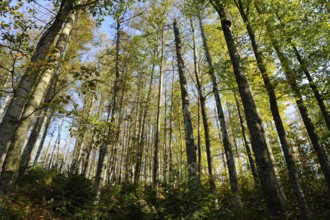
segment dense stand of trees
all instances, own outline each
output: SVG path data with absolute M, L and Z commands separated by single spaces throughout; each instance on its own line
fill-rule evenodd
M 329 4 L 325 1 L 307 1 L 221 0 L 199 1 L 190 0 L 148 1 L 119 0 L 95 1 L 20 1 L 0 3 L 1 28 L 0 55 L 0 213 L 7 213 L 13 207 L 11 192 L 18 192 L 27 182 L 27 176 L 34 170 L 43 169 L 45 177 L 53 172 L 63 176 L 79 178 L 85 188 L 90 187 L 92 205 L 90 218 L 110 218 L 116 212 L 107 199 L 107 193 L 114 192 L 116 187 L 130 187 L 136 199 L 142 189 L 153 198 L 148 203 L 139 200 L 138 205 L 149 218 L 222 218 L 249 219 L 265 217 L 283 219 L 292 216 L 304 219 L 329 218 L 330 171 L 329 60 Z M 160 206 L 173 198 L 179 198 L 180 194 L 188 199 L 172 213 L 169 205 Z M 260 208 L 250 209 L 251 203 Z M 44 11 L 48 16 L 38 17 Z M 101 211 L 105 206 L 108 212 Z

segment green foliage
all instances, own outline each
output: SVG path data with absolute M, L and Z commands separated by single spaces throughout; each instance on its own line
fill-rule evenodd
M 96 216 L 100 219 L 147 219 L 155 219 L 155 208 L 143 198 L 146 196 L 141 192 L 134 190 L 133 186 L 125 184 L 121 186 L 109 186 L 104 188 L 101 194 L 100 201 L 96 209 Z
M 118 220 L 141 219 L 145 220 L 152 219 L 187 219 L 191 220 L 204 219 L 268 219 L 264 200 L 261 191 L 256 189 L 252 176 L 248 173 L 239 177 L 240 189 L 244 210 L 234 210 L 233 199 L 228 181 L 217 185 L 217 194 L 215 195 L 210 192 L 208 181 L 202 182 L 199 193 L 189 191 L 188 182 L 182 179 L 180 183 L 161 183 L 157 193 L 148 185 L 135 190 L 133 185 L 124 183 L 120 185 L 107 185 L 103 188 L 99 201 L 95 203 L 95 192 L 93 183 L 80 175 L 67 174 L 61 174 L 54 170 L 48 170 L 38 167 L 29 170 L 18 182 L 18 189 L 10 195 L 6 209 L 1 213 L 2 219 L 49 219 L 53 218 L 62 219 L 113 219 Z M 319 179 L 311 178 L 301 178 L 303 186 L 311 208 L 317 219 L 327 219 L 330 214 L 328 208 L 330 204 L 327 196 L 327 190 Z M 289 201 L 287 217 L 291 219 L 299 218 L 299 214 L 291 187 L 285 173 L 280 171 L 283 189 Z M 219 203 L 215 206 L 215 198 Z
M 63 218 L 73 217 L 77 213 L 84 212 L 81 210 L 86 210 L 91 204 L 95 195 L 92 183 L 80 175 L 72 175 L 74 174 L 65 175 L 61 174 L 54 170 L 48 170 L 38 167 L 31 169 L 20 179 L 18 184 L 19 186 L 18 190 L 10 195 L 7 207 L 2 214 L 10 219 L 36 219 L 46 215 Z
M 157 200 L 156 207 L 158 211 L 158 219 L 213 219 L 217 219 L 217 214 L 214 209 L 214 196 L 208 192 L 208 185 L 207 188 L 201 188 L 200 192 L 191 192 L 188 190 L 189 186 L 188 182 L 183 182 L 178 186 L 171 184 L 167 184 L 165 183 L 161 186 L 163 187 L 163 191 L 159 193 Z

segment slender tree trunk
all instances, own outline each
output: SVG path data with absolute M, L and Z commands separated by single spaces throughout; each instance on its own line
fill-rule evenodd
M 137 188 L 140 177 L 141 169 L 141 165 L 143 156 L 143 152 L 145 143 L 145 130 L 146 120 L 148 116 L 149 109 L 151 98 L 152 87 L 154 78 L 155 67 L 154 63 L 152 66 L 151 74 L 150 78 L 148 91 L 146 103 L 143 109 L 144 109 L 143 113 L 141 132 L 139 136 L 139 147 L 137 157 L 136 169 L 134 179 L 134 187 Z
M 302 215 L 303 219 L 311 219 L 312 215 L 308 205 L 303 191 L 298 179 L 298 175 L 297 170 L 293 156 L 290 149 L 290 145 L 283 124 L 279 111 L 275 91 L 267 72 L 266 66 L 263 57 L 262 52 L 260 52 L 259 47 L 256 40 L 254 31 L 250 23 L 249 19 L 248 14 L 244 9 L 243 5 L 242 0 L 238 0 L 238 4 L 237 6 L 240 12 L 242 18 L 245 23 L 248 34 L 250 38 L 253 50 L 257 63 L 257 65 L 262 76 L 269 98 L 270 107 L 280 141 L 288 169 L 289 176 L 291 184 L 294 190 L 295 195 L 299 205 L 300 211 Z
M 198 172 L 198 180 L 200 184 L 202 180 L 202 178 L 201 180 L 202 174 L 202 158 L 201 141 L 201 136 L 200 119 L 200 99 L 198 99 L 198 104 L 197 102 L 198 107 L 197 116 L 197 150 Z
M 160 132 L 160 122 L 161 102 L 163 78 L 163 68 L 164 48 L 164 26 L 161 31 L 161 48 L 160 63 L 159 68 L 160 66 L 159 73 L 160 71 L 159 82 L 158 91 L 157 108 L 156 125 L 155 142 L 154 147 L 153 168 L 153 186 L 156 191 L 157 191 L 159 182 L 159 175 L 158 177 L 159 169 L 159 152 Z
M 330 166 L 327 155 L 325 150 L 321 144 L 318 136 L 316 132 L 315 127 L 309 115 L 309 113 L 303 99 L 297 83 L 294 77 L 294 74 L 292 70 L 289 66 L 289 61 L 281 50 L 278 44 L 273 39 L 273 45 L 282 65 L 284 71 L 286 75 L 287 81 L 292 89 L 295 100 L 303 121 L 309 137 L 320 164 L 329 190 L 330 192 Z
M 257 185 L 259 184 L 257 171 L 255 165 L 255 164 L 251 150 L 247 140 L 246 134 L 245 127 L 242 114 L 240 109 L 240 105 L 237 98 L 235 90 L 234 89 L 234 93 L 235 101 L 238 113 L 241 128 L 244 144 L 247 154 L 251 171 L 252 174 L 254 179 L 255 184 Z
M 325 121 L 329 132 L 330 132 L 330 116 L 328 112 L 324 102 L 322 96 L 318 90 L 317 86 L 314 81 L 307 67 L 306 61 L 303 58 L 298 50 L 294 45 L 293 48 L 300 65 L 300 67 L 304 73 L 309 82 L 309 85 L 313 92 L 314 96 L 316 99 L 320 108 L 322 115 Z
M 45 140 L 48 132 L 49 127 L 51 123 L 52 117 L 53 119 L 54 111 L 56 110 L 52 109 L 51 108 L 49 115 L 48 114 L 47 118 L 45 122 L 44 121 L 45 125 L 42 137 L 38 147 L 36 155 L 34 159 L 33 166 L 36 166 L 39 159 L 40 154 L 42 150 L 44 143 Z
M 163 172 L 164 182 L 167 183 L 167 177 L 168 161 L 168 157 L 167 140 L 167 104 L 168 106 L 167 99 L 167 89 L 166 80 L 165 82 L 164 89 L 165 87 L 164 96 L 164 147 L 163 164 Z
M 179 30 L 175 19 L 173 23 L 176 49 L 176 53 L 178 65 L 178 69 L 180 81 L 181 96 L 182 102 L 182 109 L 184 120 L 185 135 L 186 145 L 187 160 L 189 168 L 188 172 L 189 178 L 189 183 L 191 192 L 196 192 L 194 193 L 199 194 L 198 171 L 197 163 L 196 147 L 194 143 L 193 129 L 192 124 L 191 117 L 189 109 L 189 100 L 187 86 L 187 81 L 184 72 L 185 67 L 183 59 L 181 53 L 181 40 Z
M 46 60 L 52 45 L 53 45 L 56 37 L 58 36 L 61 29 L 66 20 L 69 15 L 75 1 L 61 1 L 62 3 L 59 11 L 53 23 L 42 36 L 37 45 L 35 52 L 31 59 L 31 66 L 27 68 L 27 69 L 20 81 L 17 88 L 15 90 L 14 95 L 9 105 L 0 125 L 0 167 L 3 163 L 7 152 L 16 132 L 17 127 L 20 122 L 21 115 L 23 114 L 24 108 L 28 101 L 27 97 L 29 97 L 37 81 L 40 72 L 44 68 L 41 63 Z M 4 203 L 1 200 L 0 203 Z
M 74 147 L 73 158 L 71 166 L 71 170 L 75 173 L 77 172 L 79 175 L 79 168 L 81 167 L 82 159 L 83 161 L 82 154 L 84 148 L 88 148 L 88 146 L 84 147 L 86 143 L 85 142 L 86 136 L 88 132 L 86 129 L 85 119 L 89 117 L 90 112 L 93 105 L 93 101 L 94 101 L 90 93 L 88 92 L 87 92 L 84 98 L 82 113 L 82 117 L 83 117 L 79 123 L 78 129 L 75 146 Z
M 113 136 L 112 127 L 114 125 L 115 119 L 115 115 L 114 115 L 117 110 L 117 97 L 120 89 L 119 86 L 119 80 L 120 76 L 119 65 L 120 45 L 121 37 L 121 18 L 118 18 L 116 22 L 117 23 L 116 30 L 117 37 L 116 42 L 116 47 L 115 70 L 115 79 L 113 92 L 112 103 L 112 107 L 109 111 L 107 119 L 107 122 L 110 122 L 107 133 L 106 140 L 104 140 L 100 147 L 99 154 L 99 159 L 98 159 L 96 172 L 95 179 L 95 184 L 97 191 L 96 199 L 96 203 L 97 203 L 100 196 L 103 180 L 104 172 L 106 168 L 106 163 L 105 158 L 107 157 L 108 151 L 108 146 L 111 142 L 110 137 Z M 122 5 L 122 0 L 121 3 Z
M 283 218 L 286 208 L 286 200 L 283 193 L 276 176 L 274 165 L 270 157 L 265 135 L 262 124 L 262 120 L 259 114 L 246 76 L 243 72 L 240 57 L 231 30 L 231 22 L 226 17 L 223 5 L 218 1 L 211 1 L 211 2 L 217 11 L 219 15 L 229 54 L 231 59 L 235 77 L 239 90 L 241 96 L 246 117 L 251 136 L 252 147 L 256 158 L 260 181 L 265 199 L 266 199 L 267 204 L 270 215 L 276 218 Z
M 184 152 L 183 147 L 184 143 L 182 131 L 182 122 L 180 117 L 182 116 L 178 114 L 177 115 L 177 119 L 179 122 L 179 137 L 180 149 L 180 153 L 177 158 L 179 158 L 176 160 L 178 160 L 180 165 L 179 166 L 179 172 L 178 177 L 180 177 L 176 179 L 178 179 L 178 183 L 180 183 L 180 180 L 183 179 L 184 176 L 183 171 L 183 150 Z M 179 110 L 178 108 L 177 111 Z
M 224 182 L 228 182 L 228 173 L 226 168 L 227 166 L 227 161 L 226 161 L 224 149 L 221 146 L 220 153 L 221 151 L 220 155 L 222 158 L 223 171 L 224 175 L 223 173 L 224 178 Z M 219 138 L 220 139 L 222 139 L 221 131 L 219 123 L 219 120 L 215 119 Z M 216 109 L 214 109 L 214 113 L 216 116 L 217 112 Z
M 232 113 L 230 106 L 230 103 L 227 102 L 228 115 L 228 119 L 230 123 L 229 124 L 232 135 L 232 137 L 234 145 L 236 157 L 238 169 L 241 174 L 242 172 L 242 163 L 240 157 L 240 153 L 238 148 L 238 144 L 236 139 L 235 130 L 233 124 L 234 118 L 233 120 Z
M 208 169 L 209 177 L 209 181 L 211 190 L 214 194 L 216 193 L 216 189 L 215 180 L 213 172 L 213 165 L 211 151 L 211 143 L 210 132 L 207 114 L 206 109 L 206 99 L 203 93 L 203 90 L 201 82 L 199 78 L 198 68 L 197 63 L 197 56 L 195 39 L 194 32 L 195 32 L 193 22 L 191 18 L 190 17 L 190 21 L 192 32 L 193 53 L 194 61 L 194 67 L 197 87 L 199 95 L 199 99 L 201 110 L 203 122 L 205 145 L 207 156 Z M 208 50 L 206 39 L 204 35 L 204 31 L 201 20 L 200 18 L 200 27 L 202 34 L 204 49 L 206 52 L 209 66 L 212 61 L 208 59 L 212 59 L 209 55 Z M 214 70 L 212 73 L 213 73 L 214 76 Z M 215 104 L 218 105 L 218 103 Z
M 169 182 L 172 183 L 173 179 L 173 146 L 172 142 L 173 134 L 173 105 L 174 87 L 174 64 L 172 64 L 172 73 L 171 90 L 171 103 L 170 108 L 169 125 Z
M 211 78 L 213 88 L 213 92 L 215 97 L 217 112 L 218 119 L 220 123 L 223 144 L 224 146 L 229 174 L 231 190 L 234 196 L 234 202 L 237 210 L 242 210 L 243 206 L 240 196 L 238 185 L 237 176 L 234 158 L 233 156 L 231 143 L 230 143 L 228 134 L 227 127 L 222 106 L 219 92 L 213 65 L 212 59 L 210 55 L 208 46 L 202 22 L 201 16 L 199 14 L 199 20 L 200 26 L 203 42 L 204 49 L 208 65 L 209 70 L 209 74 Z M 205 100 L 206 99 L 200 101 L 203 101 L 205 106 Z M 211 156 L 210 156 L 208 160 L 211 160 Z M 209 172 L 212 171 L 209 167 Z M 206 150 L 209 151 L 211 150 Z
M 86 157 L 83 164 L 82 169 L 82 174 L 88 178 L 89 175 L 87 175 L 88 173 L 88 168 L 91 169 L 92 160 L 91 162 L 90 160 L 91 154 L 93 150 L 95 139 L 96 133 L 97 132 L 93 131 L 91 139 L 86 153 Z M 105 100 L 104 95 L 101 94 L 100 102 L 98 107 L 97 114 L 98 120 L 100 120 L 102 119 L 102 115 L 101 115 L 103 111 L 104 103 Z

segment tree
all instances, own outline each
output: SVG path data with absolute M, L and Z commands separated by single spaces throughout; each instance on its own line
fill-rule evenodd
M 227 166 L 228 168 L 231 187 L 232 192 L 234 196 L 234 203 L 237 210 L 242 210 L 243 206 L 240 196 L 239 191 L 235 163 L 232 150 L 232 147 L 229 139 L 228 132 L 223 109 L 221 102 L 219 91 L 216 78 L 212 59 L 210 54 L 206 37 L 204 31 L 201 15 L 198 14 L 199 23 L 202 37 L 205 54 L 208 66 L 208 72 L 210 76 L 213 88 L 213 91 L 215 99 L 218 119 L 220 123 L 222 141 L 224 146 L 225 153 L 227 161 Z
M 198 172 L 197 162 L 196 147 L 194 143 L 193 131 L 191 118 L 189 108 L 189 100 L 187 88 L 187 82 L 186 78 L 184 74 L 184 69 L 185 67 L 181 52 L 181 40 L 179 31 L 176 20 L 174 20 L 173 25 L 175 38 L 176 54 L 180 84 L 182 105 L 182 109 L 184 121 L 185 138 L 186 144 L 187 161 L 188 165 L 189 185 L 191 192 L 195 192 L 199 190 L 198 175 L 197 170 Z
M 270 18 L 266 23 L 267 32 L 269 35 L 271 42 L 280 61 L 287 80 L 287 82 L 290 86 L 292 90 L 294 98 L 306 129 L 311 142 L 320 164 L 329 190 L 330 190 L 330 165 L 327 156 L 326 152 L 321 143 L 312 120 L 311 120 L 309 112 L 306 106 L 299 87 L 297 80 L 295 76 L 295 72 L 291 69 L 290 64 L 291 63 L 282 50 L 279 42 L 276 38 L 274 34 L 270 30 L 269 22 L 273 19 Z M 256 7 L 259 14 L 263 14 L 260 7 Z
M 32 94 L 25 107 L 24 105 L 25 97 L 31 89 L 37 77 L 36 72 L 29 73 L 33 70 L 29 68 L 21 80 L 20 85 L 16 91 L 17 97 L 13 98 L 0 127 L 0 129 L 9 129 L 5 132 L 13 132 L 2 136 L 6 140 L 0 140 L 0 147 L 4 152 L 2 152 L 2 157 L 6 154 L 6 158 L 3 164 L 0 181 L 1 188 L 0 197 L 0 203 L 2 207 L 5 204 L 6 198 L 17 177 L 19 169 L 19 160 L 22 146 L 21 143 L 25 141 L 29 128 L 32 122 L 31 116 L 39 106 L 46 92 L 52 76 L 56 63 L 64 51 L 65 45 L 69 37 L 75 18 L 75 11 L 72 10 L 74 2 L 65 2 L 62 11 L 60 11 L 53 24 L 48 31 L 50 32 L 48 36 L 44 34 L 43 38 L 46 42 L 39 41 L 34 57 L 30 60 L 35 63 L 41 61 L 46 58 L 47 50 L 50 49 L 52 42 L 47 42 L 55 39 L 58 31 L 59 31 L 57 25 L 65 24 L 63 30 L 59 37 L 59 38 L 50 58 L 50 66 L 43 71 L 40 80 L 36 85 Z M 19 111 L 24 109 L 19 122 L 14 120 L 18 120 L 17 116 L 20 116 Z M 45 48 L 44 42 L 49 47 Z M 64 24 L 63 16 L 66 19 Z M 9 137 L 13 138 L 11 140 L 7 139 Z M 8 147 L 7 155 L 5 151 Z M 9 143 L 11 145 L 7 147 Z
M 262 52 L 261 53 L 256 41 L 255 32 L 250 24 L 249 17 L 249 11 L 251 6 L 249 1 L 245 6 L 241 0 L 234 0 L 235 3 L 240 13 L 242 18 L 246 25 L 246 27 L 252 46 L 259 70 L 262 76 L 269 98 L 270 107 L 272 114 L 276 127 L 277 132 L 281 143 L 281 145 L 288 168 L 290 180 L 294 190 L 296 198 L 299 204 L 300 210 L 304 219 L 311 219 L 311 213 L 306 200 L 304 193 L 300 184 L 298 180 L 298 175 L 296 166 L 290 148 L 289 143 L 278 108 L 277 99 L 275 92 L 274 87 L 268 75 L 268 74 Z
M 255 155 L 260 181 L 264 196 L 266 200 L 268 209 L 271 216 L 283 217 L 286 207 L 284 195 L 275 174 L 274 165 L 270 157 L 265 135 L 262 124 L 262 121 L 258 113 L 257 107 L 254 101 L 250 87 L 246 77 L 243 72 L 240 59 L 231 30 L 231 21 L 228 20 L 225 13 L 224 5 L 219 1 L 210 1 L 220 18 L 222 30 L 225 37 L 233 68 L 236 80 L 242 100 L 247 122 L 251 136 L 252 147 Z
M 73 8 L 74 1 L 68 0 L 70 1 L 62 1 L 59 11 L 56 16 L 54 21 L 40 39 L 34 53 L 32 57 L 28 68 L 27 68 L 25 73 L 22 77 L 15 91 L 10 103 L 2 120 L 0 127 L 0 164 L 2 165 L 14 135 L 21 118 L 25 106 L 28 100 L 26 97 L 29 97 L 34 88 L 36 82 L 38 82 L 38 77 L 40 72 L 43 68 L 43 62 L 47 60 L 48 56 L 48 53 L 55 41 L 55 39 L 59 34 L 62 27 L 70 13 Z

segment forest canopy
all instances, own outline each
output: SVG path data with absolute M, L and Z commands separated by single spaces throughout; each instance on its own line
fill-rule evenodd
M 330 3 L 325 0 L 150 0 L 5 0 L 0 3 L 0 211 L 1 219 L 302 219 L 330 219 L 330 80 Z

